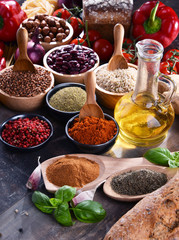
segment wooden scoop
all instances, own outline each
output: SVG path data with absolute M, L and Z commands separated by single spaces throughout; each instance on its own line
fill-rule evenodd
M 19 56 L 15 63 L 13 67 L 13 71 L 26 71 L 35 72 L 35 68 L 33 64 L 29 58 L 27 54 L 27 49 L 28 37 L 28 33 L 26 29 L 24 28 L 19 28 L 17 32 L 17 41 L 19 49 Z
M 126 69 L 128 68 L 128 64 L 126 60 L 123 55 L 122 51 L 122 47 L 124 35 L 124 29 L 122 25 L 120 24 L 116 24 L 114 27 L 114 51 L 113 55 L 109 61 L 107 67 L 108 71 L 114 71 L 116 69 Z
M 86 102 L 80 111 L 79 117 L 79 121 L 80 121 L 86 117 L 89 116 L 97 117 L 98 118 L 104 118 L 104 115 L 102 110 L 100 107 L 96 102 L 95 97 L 95 93 L 96 77 L 94 72 L 93 71 L 89 71 L 91 72 L 86 73 L 84 81 L 85 83 L 87 95 L 87 99 Z

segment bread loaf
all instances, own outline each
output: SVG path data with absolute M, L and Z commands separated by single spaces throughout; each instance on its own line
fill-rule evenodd
M 121 23 L 124 27 L 126 35 L 129 30 L 131 22 L 131 19 L 133 7 L 133 0 L 83 0 L 83 15 L 84 21 L 87 20 L 88 22 L 88 28 L 96 30 L 100 32 L 102 36 L 102 38 L 108 39 L 109 41 L 113 41 L 113 31 L 114 25 L 117 23 Z
M 170 180 L 167 184 L 152 193 L 148 196 L 143 199 L 138 203 L 129 211 L 115 223 L 106 235 L 104 240 L 163 240 L 179 240 L 179 170 L 174 178 Z

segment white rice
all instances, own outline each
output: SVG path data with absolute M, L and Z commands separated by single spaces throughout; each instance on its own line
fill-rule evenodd
M 107 69 L 107 65 L 105 65 L 105 66 L 98 70 L 96 74 L 96 81 L 99 87 L 100 87 L 108 91 L 116 93 L 121 93 L 133 91 L 136 83 L 137 74 L 137 70 L 136 69 L 132 67 L 128 67 L 128 69 L 117 69 L 113 71 L 108 71 Z

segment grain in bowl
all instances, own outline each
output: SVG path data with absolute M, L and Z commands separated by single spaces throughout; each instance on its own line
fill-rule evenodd
M 113 71 L 108 71 L 107 68 L 107 64 L 106 64 L 100 68 L 98 69 L 100 70 L 96 71 L 96 81 L 99 87 L 107 91 L 115 93 L 124 93 L 128 92 L 133 91 L 135 86 L 137 75 L 137 71 L 134 67 L 130 67 L 129 65 L 128 69 L 117 69 Z

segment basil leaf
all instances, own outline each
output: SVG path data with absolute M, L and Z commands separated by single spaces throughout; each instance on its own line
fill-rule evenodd
M 179 152 L 174 152 L 172 155 L 173 159 L 171 160 L 169 160 L 169 167 L 174 168 L 175 168 L 179 167 Z
M 145 158 L 151 162 L 157 164 L 165 166 L 168 166 L 168 162 L 173 159 L 171 152 L 167 149 L 166 148 L 162 148 L 158 147 L 159 148 L 154 148 L 147 151 L 144 155 Z
M 58 199 L 54 198 L 50 198 L 49 200 L 52 206 L 56 206 L 55 207 L 62 203 L 62 201 Z
M 100 221 L 105 218 L 106 214 L 106 212 L 103 208 L 101 204 L 95 201 L 90 200 L 86 200 L 80 203 L 74 208 L 72 208 L 73 211 L 75 216 L 79 221 L 87 223 L 95 223 Z
M 35 191 L 32 196 L 32 201 L 36 207 L 40 210 L 45 213 L 51 214 L 53 211 L 53 206 L 51 204 L 48 196 L 38 191 Z
M 72 200 L 76 193 L 76 189 L 72 187 L 65 185 L 64 186 L 58 189 L 55 193 L 55 198 L 59 199 L 62 202 L 68 202 Z
M 57 221 L 58 222 L 63 225 L 65 226 L 69 226 L 73 225 L 73 224 L 70 212 L 69 207 L 67 202 L 63 202 L 62 204 L 58 205 L 54 212 L 54 216 Z

